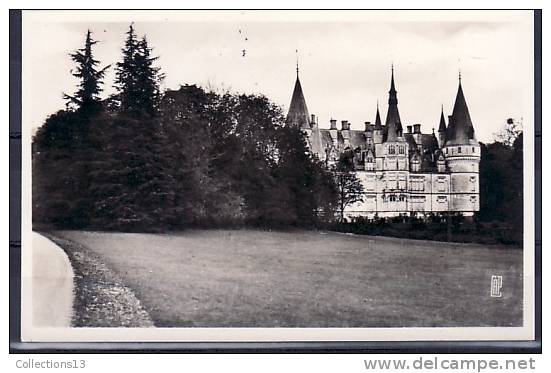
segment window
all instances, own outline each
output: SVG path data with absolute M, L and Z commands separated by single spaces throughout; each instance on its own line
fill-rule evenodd
M 440 192 L 445 192 L 446 190 L 446 178 L 444 177 L 439 176 L 437 179 L 437 191 Z
M 472 152 L 475 153 L 475 147 L 472 147 Z
M 389 201 L 391 202 L 395 202 L 396 200 L 396 196 L 394 195 L 390 195 L 389 197 Z
M 413 178 L 414 177 L 410 178 L 410 190 L 415 191 L 424 191 L 424 178 L 422 177 L 417 177 Z
M 448 154 L 448 148 L 446 148 L 446 154 Z
M 388 150 L 388 154 L 395 154 L 395 149 L 394 145 L 389 145 Z
M 460 147 L 458 147 L 458 153 L 461 153 L 462 148 Z
M 399 197 L 399 201 L 402 202 L 404 202 L 406 200 L 406 196 L 404 195 L 400 195 Z
M 399 146 L 399 154 L 405 154 L 405 147 L 403 146 Z

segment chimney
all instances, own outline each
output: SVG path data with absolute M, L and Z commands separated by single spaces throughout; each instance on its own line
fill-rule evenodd
M 331 119 L 330 122 L 330 129 L 332 130 L 336 130 L 337 128 L 337 120 L 333 119 Z
M 363 123 L 365 124 L 365 130 L 366 132 L 369 131 L 371 126 L 371 122 L 367 121 Z
M 349 124 L 347 120 L 342 120 L 341 123 L 341 130 L 349 130 Z
M 411 134 L 412 132 L 412 127 L 413 126 L 409 125 L 407 127 L 407 133 Z
M 419 134 L 421 133 L 421 124 L 415 124 L 414 123 L 413 128 L 414 133 Z

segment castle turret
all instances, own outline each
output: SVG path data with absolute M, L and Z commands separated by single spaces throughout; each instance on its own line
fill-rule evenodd
M 394 75 L 394 70 L 392 65 L 391 72 L 391 84 L 389 92 L 388 108 L 387 115 L 385 123 L 387 134 L 386 142 L 403 141 L 403 131 L 402 124 L 399 113 L 398 106 L 397 92 L 395 88 Z
M 458 90 L 452 114 L 449 118 L 445 144 L 443 148 L 444 154 L 450 175 L 450 210 L 466 213 L 471 213 L 479 210 L 479 177 L 480 147 L 475 137 L 474 130 L 470 115 L 464 95 L 461 82 L 461 75 L 459 75 L 459 83 Z
M 386 131 L 386 138 L 383 143 L 385 159 L 384 162 L 384 170 L 409 170 L 408 149 L 408 144 L 403 135 L 403 129 L 398 109 L 397 92 L 395 88 L 394 75 L 394 70 L 392 66 L 391 73 L 391 81 L 389 93 L 388 108 L 385 127 Z
M 469 111 L 466 102 L 462 88 L 461 78 L 460 76 L 458 90 L 453 110 L 447 130 L 446 135 L 446 146 L 463 145 L 479 145 L 475 137 L 474 130 Z
M 373 139 L 375 144 L 379 144 L 383 142 L 383 127 L 381 121 L 378 103 L 377 104 L 376 118 L 375 121 L 373 135 Z
M 445 119 L 443 109 L 443 104 L 442 106 L 440 120 L 439 126 L 438 129 L 438 135 L 437 140 L 438 138 L 438 145 L 440 149 L 444 146 L 446 139 L 446 131 L 447 131 Z
M 307 107 L 300 81 L 299 76 L 299 71 L 297 65 L 297 72 L 295 85 L 289 109 L 286 120 L 287 125 L 294 126 L 303 129 L 310 129 L 310 118 Z

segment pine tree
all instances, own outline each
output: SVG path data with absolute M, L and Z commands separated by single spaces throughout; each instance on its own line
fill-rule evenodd
M 159 86 L 164 77 L 160 72 L 160 68 L 153 66 L 158 57 L 152 57 L 151 54 L 152 49 L 148 46 L 147 38 L 138 39 L 135 32 L 132 23 L 128 29 L 124 48 L 122 49 L 123 57 L 122 61 L 117 64 L 117 68 L 115 85 L 118 92 L 116 97 L 120 111 L 133 116 L 146 116 L 151 117 L 156 115 L 161 95 Z
M 116 71 L 115 86 L 118 92 L 115 96 L 115 100 L 120 111 L 127 113 L 134 113 L 139 111 L 139 103 L 137 99 L 139 95 L 137 89 L 136 59 L 138 52 L 138 41 L 133 25 L 132 23 L 126 33 L 127 37 L 122 52 L 123 56 L 122 61 L 116 64 Z
M 97 43 L 91 36 L 92 32 L 88 29 L 84 47 L 70 54 L 71 59 L 77 64 L 76 71 L 71 74 L 80 79 L 77 90 L 73 96 L 64 93 L 64 98 L 68 100 L 69 104 L 73 104 L 77 106 L 79 113 L 89 114 L 98 110 L 101 100 L 99 96 L 102 90 L 101 86 L 106 70 L 111 66 L 107 66 L 102 69 L 98 69 L 99 61 L 93 58 L 92 47 Z
M 154 116 L 157 112 L 160 101 L 161 95 L 159 86 L 160 82 L 164 79 L 164 75 L 160 73 L 160 68 L 152 65 L 159 57 L 151 57 L 151 53 L 152 49 L 148 45 L 147 39 L 145 35 L 137 44 L 137 52 L 135 62 L 137 78 L 136 76 L 139 106 L 142 114 L 150 116 Z

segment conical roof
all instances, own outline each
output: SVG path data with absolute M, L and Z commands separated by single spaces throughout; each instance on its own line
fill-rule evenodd
M 461 81 L 460 79 L 457 94 L 450 122 L 448 126 L 446 137 L 447 138 L 446 145 L 466 145 L 474 143 L 477 143 L 474 132 L 474 128 L 471 119 L 467 105 L 462 88 Z
M 443 106 L 442 109 L 441 114 L 440 121 L 438 129 L 438 132 L 446 132 L 447 128 L 446 129 L 446 124 L 443 110 Z
M 376 117 L 375 122 L 375 129 L 378 130 L 382 129 L 382 125 L 380 115 L 378 104 L 377 105 Z
M 387 136 L 386 141 L 397 141 L 397 132 L 399 129 L 401 133 L 401 122 L 398 107 L 397 92 L 395 88 L 393 69 L 392 67 L 391 80 L 391 84 L 389 92 L 388 108 L 386 120 L 385 124 L 387 128 Z
M 297 71 L 297 76 L 293 93 L 286 121 L 286 124 L 296 126 L 300 128 L 310 128 L 309 119 L 309 114 L 299 78 Z

